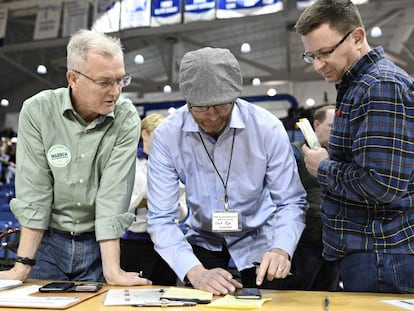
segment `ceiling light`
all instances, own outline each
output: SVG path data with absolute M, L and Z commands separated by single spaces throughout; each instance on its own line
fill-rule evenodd
M 273 97 L 271 96 L 275 96 L 277 93 L 277 92 L 274 88 L 269 88 L 267 92 L 267 95 Z
M 41 65 L 38 65 L 36 72 L 37 70 L 37 73 L 42 75 L 47 74 L 47 67 L 45 65 L 39 64 Z
M 166 93 L 171 93 L 172 91 L 172 89 L 170 85 L 165 85 L 163 89 L 163 92 Z
M 308 98 L 305 103 L 307 105 L 305 106 L 311 107 L 315 105 L 315 100 L 312 98 Z
M 0 101 L 0 106 L 4 107 L 8 107 L 9 106 L 9 102 L 8 99 L 4 98 L 3 97 Z
M 134 59 L 134 63 L 137 64 L 144 64 L 145 61 L 143 55 L 139 54 L 137 54 Z
M 241 46 L 241 50 L 240 48 L 241 53 L 246 54 L 246 53 L 250 53 L 251 51 L 251 47 L 249 43 L 243 43 Z
M 259 86 L 261 84 L 261 80 L 258 78 L 254 78 L 252 81 L 252 85 L 255 86 Z
M 370 33 L 371 37 L 373 38 L 377 38 L 382 36 L 382 31 L 380 27 L 376 26 L 374 27 L 373 27 Z

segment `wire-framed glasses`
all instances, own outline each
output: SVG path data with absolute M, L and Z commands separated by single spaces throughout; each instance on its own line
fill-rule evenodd
M 304 61 L 311 64 L 317 59 L 321 61 L 323 61 L 327 59 L 337 48 L 341 45 L 354 30 L 353 30 L 349 32 L 335 45 L 335 46 L 328 51 L 324 52 L 315 53 L 307 52 L 303 53 L 302 58 L 303 56 Z
M 231 103 L 220 104 L 207 106 L 203 106 L 189 105 L 190 109 L 194 112 L 207 112 L 210 108 L 214 108 L 217 111 L 223 111 L 228 109 L 233 103 L 234 102 L 229 102 Z
M 131 75 L 129 74 L 124 75 L 122 78 L 118 79 L 110 79 L 96 80 L 81 72 L 76 70 L 72 71 L 78 74 L 79 74 L 92 81 L 99 86 L 104 89 L 104 88 L 113 87 L 116 83 L 116 85 L 121 87 L 125 87 L 129 85 L 131 81 Z

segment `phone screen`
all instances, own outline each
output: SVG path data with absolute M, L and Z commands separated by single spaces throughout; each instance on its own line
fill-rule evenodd
M 75 283 L 73 282 L 53 282 L 46 284 L 39 288 L 39 291 L 42 292 L 63 292 L 67 291 L 75 285 Z
M 260 299 L 261 297 L 261 293 L 259 289 L 257 288 L 244 288 L 237 290 L 235 293 L 235 297 L 239 299 Z

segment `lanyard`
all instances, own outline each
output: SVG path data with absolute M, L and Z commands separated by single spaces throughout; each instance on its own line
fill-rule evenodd
M 215 164 L 213 159 L 207 149 L 204 141 L 202 137 L 200 132 L 198 133 L 205 150 L 213 166 L 223 185 L 224 189 L 224 208 L 227 212 L 229 208 L 227 190 L 227 186 L 229 178 L 231 165 L 235 138 L 235 133 L 236 129 L 234 128 L 233 132 L 233 136 L 231 150 L 230 158 L 229 163 L 227 176 L 225 182 L 224 180 L 217 168 Z

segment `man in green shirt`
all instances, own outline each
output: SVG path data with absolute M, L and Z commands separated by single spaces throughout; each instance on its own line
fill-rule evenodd
M 67 75 L 69 87 L 43 91 L 25 101 L 20 112 L 17 153 L 16 198 L 11 201 L 11 208 L 21 225 L 21 236 L 15 265 L 11 270 L 0 272 L 0 278 L 27 280 L 27 278 L 107 282 L 114 285 L 143 285 L 151 283 L 134 273 L 121 270 L 119 262 L 119 239 L 132 222 L 134 216 L 127 213 L 134 180 L 136 151 L 140 132 L 140 120 L 135 108 L 129 101 L 119 100 L 122 88 L 130 83 L 131 77 L 125 73 L 122 48 L 119 40 L 93 31 L 81 30 L 71 38 L 67 48 Z

